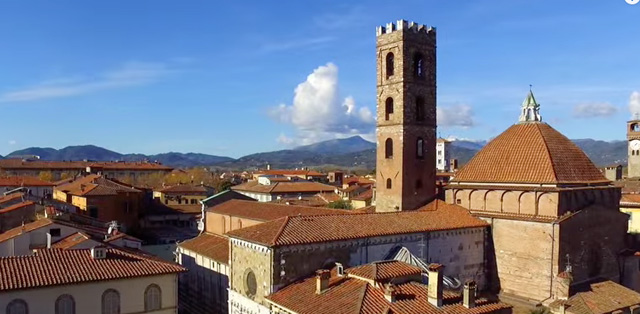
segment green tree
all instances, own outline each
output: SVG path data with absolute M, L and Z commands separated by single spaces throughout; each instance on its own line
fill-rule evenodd
M 349 210 L 353 209 L 352 205 L 349 201 L 343 200 L 340 200 L 329 203 L 327 206 L 328 208 L 337 209 L 342 209 Z
M 53 179 L 53 175 L 51 171 L 41 171 L 38 176 L 40 180 L 47 181 L 51 182 Z

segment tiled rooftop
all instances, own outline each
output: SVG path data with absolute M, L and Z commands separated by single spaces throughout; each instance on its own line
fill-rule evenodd
M 568 305 L 567 314 L 602 314 L 611 313 L 617 310 L 622 310 L 626 313 L 629 307 L 640 304 L 640 294 L 632 290 L 611 281 L 604 281 L 590 284 L 588 291 L 578 292 L 566 301 Z M 560 304 L 556 301 L 549 306 L 556 307 Z
M 475 155 L 455 176 L 453 180 L 459 182 L 514 183 L 559 184 L 586 183 L 605 183 L 609 182 L 581 149 L 563 135 L 545 123 L 520 123 L 512 126 L 493 140 Z
M 479 228 L 489 226 L 486 222 L 474 217 L 465 209 L 459 206 L 447 204 L 441 201 L 435 201 L 417 211 L 409 212 L 385 213 L 356 213 L 344 215 L 329 215 L 289 216 L 257 225 L 231 231 L 226 234 L 232 237 L 269 246 L 277 246 L 314 243 L 399 234 L 403 234 L 471 228 Z
M 0 214 L 11 212 L 11 211 L 26 207 L 28 206 L 35 205 L 35 203 L 31 201 L 23 201 L 25 202 L 18 203 L 7 207 L 1 208 L 0 209 Z
M 376 281 L 384 281 L 392 279 L 414 275 L 419 275 L 422 273 L 422 269 L 418 267 L 405 263 L 393 260 L 388 261 L 383 261 L 375 262 L 351 268 L 346 272 L 350 275 L 358 276 L 359 277 Z
M 0 177 L 0 186 L 19 187 L 24 186 L 24 187 L 47 186 L 51 187 L 54 186 L 54 183 L 42 180 L 36 177 L 22 176 L 12 176 L 10 177 Z
M 229 263 L 229 238 L 209 233 L 203 233 L 192 239 L 179 243 L 179 247 L 199 254 L 210 258 L 220 263 L 227 264 Z
M 119 193 L 141 193 L 141 191 L 124 184 L 111 180 L 107 179 L 100 175 L 91 174 L 77 179 L 70 183 L 58 186 L 55 189 L 72 195 L 83 196 L 117 195 Z
M 262 221 L 269 221 L 288 216 L 329 215 L 341 215 L 350 214 L 350 212 L 345 210 L 332 209 L 304 206 L 298 206 L 272 203 L 238 200 L 230 200 L 219 205 L 209 208 L 207 212 L 245 218 Z
M 273 194 L 282 193 L 308 193 L 333 192 L 336 188 L 332 186 L 316 182 L 299 181 L 297 182 L 276 182 L 270 185 L 265 185 L 261 184 L 256 180 L 237 185 L 232 187 L 231 189 L 237 191 L 244 191 L 258 193 L 269 193 Z
M 104 162 L 82 161 L 55 161 L 33 160 L 26 161 L 19 159 L 4 159 L 0 161 L 0 169 L 39 169 L 62 170 L 68 169 L 83 170 L 87 167 L 100 168 L 107 170 L 119 171 L 154 170 L 171 171 L 173 168 L 158 163 L 146 162 Z
M 0 288 L 0 292 L 5 291 L 82 283 L 96 281 L 102 281 L 169 274 L 187 271 L 183 267 L 147 255 L 137 254 L 114 248 L 109 248 L 105 259 L 93 259 L 89 249 L 71 250 L 52 249 L 36 251 L 36 255 L 30 256 L 5 257 L 0 259 Z

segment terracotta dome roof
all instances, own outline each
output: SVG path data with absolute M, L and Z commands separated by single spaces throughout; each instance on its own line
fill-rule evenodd
M 515 183 L 555 184 L 588 183 L 604 183 L 609 182 L 580 148 L 566 137 L 545 123 L 540 122 L 519 123 L 512 126 L 489 143 L 468 163 L 456 174 L 453 181 L 462 182 Z

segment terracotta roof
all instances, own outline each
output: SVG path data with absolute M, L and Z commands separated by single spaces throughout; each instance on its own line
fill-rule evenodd
M 445 293 L 443 299 L 445 305 L 439 308 L 432 305 L 428 300 L 428 286 L 417 282 L 408 282 L 394 286 L 396 295 L 396 301 L 392 303 L 385 298 L 383 288 L 377 285 L 372 285 L 367 281 L 348 276 L 338 277 L 332 270 L 328 289 L 320 294 L 316 293 L 316 278 L 312 277 L 292 284 L 266 297 L 269 302 L 299 314 L 378 314 L 382 313 L 405 314 L 434 314 L 438 313 L 457 314 L 474 314 L 497 313 L 512 307 L 503 303 L 491 303 L 484 299 L 478 299 L 475 307 L 468 309 L 464 307 L 460 301 L 460 297 Z
M 183 194 L 187 193 L 192 194 L 202 195 L 209 196 L 207 195 L 215 189 L 203 185 L 199 185 L 179 184 L 181 185 L 170 186 L 161 189 L 158 191 L 166 194 L 175 193 L 179 193 Z
M 51 245 L 52 250 L 53 249 L 68 249 L 80 244 L 86 241 L 91 240 L 90 236 L 82 232 L 76 232 L 62 239 Z
M 351 184 L 358 183 L 362 185 L 371 184 L 375 184 L 375 181 L 366 178 L 360 177 L 355 176 L 353 177 L 349 177 L 343 180 L 343 184 Z
M 287 205 L 271 203 L 240 200 L 231 200 L 210 208 L 206 211 L 213 213 L 245 218 L 262 221 L 269 221 L 288 216 L 328 215 L 341 215 L 350 214 L 350 211 L 315 207 Z
M 331 193 L 319 193 L 315 196 L 317 196 L 326 202 L 329 203 L 337 201 L 342 200 L 342 197 L 339 195 L 333 192 L 329 192 Z
M 324 199 L 316 195 L 313 196 L 309 197 L 295 198 L 296 197 L 289 198 L 282 198 L 271 201 L 270 203 L 279 204 L 292 205 L 296 206 L 317 207 L 324 207 L 329 203 Z
M 0 199 L 0 204 L 9 202 L 13 201 L 22 200 L 22 199 L 24 196 L 24 194 L 22 193 L 13 193 L 5 196 L 1 196 Z
M 359 277 L 376 281 L 385 281 L 391 279 L 415 275 L 419 275 L 422 273 L 422 269 L 418 267 L 402 262 L 394 260 L 387 261 L 383 261 L 375 262 L 351 268 L 346 272 L 350 275 L 358 276 Z
M 626 203 L 639 203 L 640 205 L 640 194 L 622 194 L 621 203 L 623 202 Z
M 105 243 L 109 243 L 119 239 L 124 239 L 132 241 L 134 241 L 142 243 L 143 241 L 140 239 L 133 236 L 129 235 L 125 233 L 119 232 L 118 234 L 111 236 L 104 240 Z
M 107 179 L 100 175 L 91 174 L 77 179 L 70 183 L 58 186 L 55 189 L 72 195 L 83 196 L 117 195 L 119 193 L 141 193 L 141 191 L 113 180 Z
M 569 306 L 566 312 L 572 314 L 600 314 L 611 313 L 617 310 L 625 310 L 634 305 L 640 304 L 640 294 L 632 290 L 611 281 L 604 281 L 602 282 L 590 284 L 588 291 L 583 292 L 579 292 L 569 298 L 566 302 Z M 559 305 L 558 300 L 550 305 L 554 307 Z
M 403 234 L 471 228 L 486 227 L 487 223 L 473 216 L 465 209 L 459 206 L 447 204 L 439 200 L 433 202 L 417 211 L 409 212 L 362 214 L 355 213 L 344 215 L 291 216 L 232 231 L 226 234 L 231 237 L 271 246 L 303 244 L 353 239 L 399 234 Z
M 232 190 L 253 192 L 258 193 L 269 193 L 273 194 L 282 193 L 309 193 L 330 192 L 335 191 L 336 188 L 332 186 L 316 182 L 301 181 L 293 182 L 276 182 L 270 185 L 264 185 L 255 180 L 231 187 Z
M 199 254 L 210 258 L 220 263 L 227 264 L 229 263 L 229 238 L 209 233 L 203 233 L 192 239 L 179 243 L 178 246 L 182 248 Z
M 109 248 L 105 259 L 93 259 L 89 249 L 70 250 L 52 249 L 37 251 L 36 255 L 30 256 L 5 257 L 0 259 L 0 273 L 9 275 L 0 277 L 0 291 L 4 291 L 62 285 L 75 284 L 88 282 L 121 279 L 177 273 L 187 271 L 179 265 L 163 261 L 154 257 L 134 253 L 114 248 Z
M 42 169 L 59 170 L 71 169 L 76 170 L 85 170 L 87 166 L 91 167 L 117 171 L 126 171 L 131 170 L 135 171 L 146 170 L 154 170 L 171 171 L 173 168 L 158 163 L 146 162 L 103 162 L 81 161 L 54 161 L 34 160 L 26 161 L 19 159 L 4 159 L 0 161 L 0 169 L 34 169 L 38 170 Z
M 35 205 L 35 202 L 31 201 L 25 201 L 20 203 L 12 205 L 8 207 L 2 208 L 0 208 L 0 214 L 6 213 L 18 209 L 29 206 Z
M 367 189 L 367 190 L 356 196 L 351 198 L 353 200 L 358 200 L 365 201 L 373 198 L 373 189 L 371 188 Z
M 258 171 L 254 174 L 268 175 L 295 176 L 301 175 L 312 176 L 325 176 L 324 174 L 313 170 L 261 170 L 263 171 Z
M 20 235 L 20 234 L 24 233 L 50 225 L 54 223 L 51 219 L 43 218 L 27 224 L 8 230 L 5 232 L 0 234 L 0 243 L 13 238 Z
M 20 187 L 23 186 L 27 187 L 36 186 L 54 186 L 54 183 L 42 180 L 36 177 L 20 176 L 14 176 L 10 177 L 0 177 L 0 186 Z
M 584 183 L 605 183 L 609 182 L 581 149 L 563 135 L 545 123 L 520 123 L 512 126 L 489 143 L 474 156 L 461 170 L 457 172 L 453 180 L 460 182 L 517 183 L 557 184 Z

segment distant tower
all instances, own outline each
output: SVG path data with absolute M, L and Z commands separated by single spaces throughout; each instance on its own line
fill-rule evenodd
M 636 177 L 640 177 L 640 120 L 637 116 L 632 120 L 627 123 L 628 154 L 628 178 Z
M 381 212 L 409 210 L 416 209 L 430 201 L 435 196 L 436 166 L 435 161 L 436 131 L 436 29 L 400 20 L 396 23 L 391 23 L 377 28 L 377 190 L 376 209 Z
M 438 171 L 445 172 L 453 171 L 450 164 L 451 154 L 451 142 L 447 140 L 442 138 L 437 138 L 436 154 L 436 167 Z

